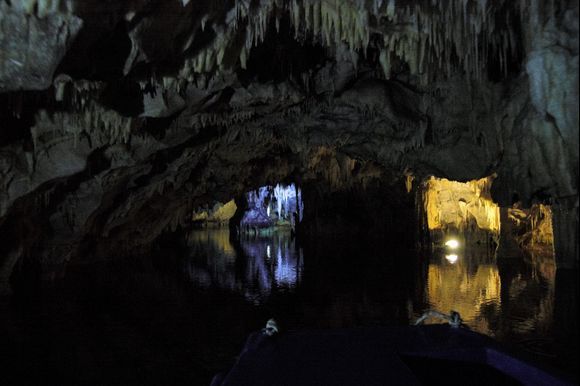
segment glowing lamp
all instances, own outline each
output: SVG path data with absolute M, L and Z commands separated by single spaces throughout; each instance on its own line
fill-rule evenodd
M 449 254 L 445 256 L 446 260 L 450 263 L 453 264 L 458 260 L 458 255 L 454 254 Z
M 445 242 L 445 246 L 449 247 L 450 249 L 454 249 L 458 248 L 459 244 L 459 242 L 458 241 L 454 239 L 451 239 Z

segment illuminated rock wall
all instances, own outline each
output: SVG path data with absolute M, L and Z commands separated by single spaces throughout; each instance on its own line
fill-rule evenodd
M 424 206 L 427 216 L 427 222 L 429 230 L 441 230 L 445 231 L 449 229 L 462 231 L 473 227 L 499 234 L 500 228 L 500 214 L 498 205 L 492 201 L 490 193 L 491 184 L 493 179 L 489 177 L 464 183 L 431 177 L 423 186 L 423 198 Z
M 199 209 L 195 211 L 192 216 L 192 222 L 202 224 L 206 226 L 227 226 L 230 220 L 234 215 L 237 209 L 237 207 L 234 200 L 231 200 L 224 204 L 218 203 L 214 205 L 212 209 Z
M 554 241 L 552 214 L 552 209 L 549 205 L 537 204 L 528 209 L 510 208 L 508 210 L 509 219 L 514 225 L 516 232 L 515 236 L 522 247 L 529 249 L 539 248 L 546 248 L 553 253 Z
M 240 223 L 242 230 L 253 228 L 265 228 L 280 225 L 289 225 L 294 228 L 302 219 L 304 207 L 301 190 L 293 184 L 287 185 L 278 184 L 274 187 L 266 186 L 245 194 L 247 205 Z

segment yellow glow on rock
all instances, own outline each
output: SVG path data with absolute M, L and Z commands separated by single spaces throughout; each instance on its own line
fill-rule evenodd
M 217 203 L 212 210 L 204 210 L 198 211 L 193 213 L 192 217 L 192 221 L 199 221 L 214 222 L 225 223 L 231 219 L 235 213 L 237 209 L 237 207 L 234 200 L 231 200 L 225 204 Z
M 469 224 L 475 223 L 478 228 L 499 234 L 500 226 L 500 215 L 499 206 L 491 200 L 490 190 L 494 176 L 479 179 L 464 183 L 431 177 L 424 185 L 423 201 L 427 217 L 427 223 L 429 230 L 445 229 L 450 226 L 460 230 L 466 229 Z

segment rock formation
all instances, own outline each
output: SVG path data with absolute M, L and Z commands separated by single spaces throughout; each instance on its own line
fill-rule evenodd
M 578 267 L 578 0 L 499 0 L 408 1 L 396 0 L 240 0 L 220 1 L 136 0 L 117 2 L 66 0 L 0 0 L 0 235 L 0 289 L 7 290 L 8 280 L 32 265 L 44 273 L 62 272 L 66 263 L 108 257 L 145 247 L 163 232 L 190 222 L 193 208 L 238 197 L 260 186 L 293 181 L 303 187 L 305 202 L 375 187 L 391 191 L 385 206 L 406 202 L 405 189 L 432 176 L 465 182 L 496 174 L 491 197 L 504 208 L 519 200 L 526 208 L 535 203 L 552 204 L 556 252 L 559 267 Z M 305 205 L 305 222 L 316 217 Z

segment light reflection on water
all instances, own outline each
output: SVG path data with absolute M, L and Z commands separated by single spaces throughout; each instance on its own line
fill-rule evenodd
M 192 282 L 205 289 L 213 286 L 243 294 L 245 298 L 256 304 L 260 304 L 276 290 L 290 290 L 296 287 L 303 270 L 303 253 L 301 249 L 297 250 L 294 241 L 290 236 L 289 232 L 280 231 L 268 236 L 249 237 L 241 239 L 238 252 L 229 240 L 229 230 L 193 231 L 188 237 L 188 244 L 191 249 L 191 258 L 186 261 L 186 270 Z
M 527 340 L 542 341 L 545 346 L 551 345 L 551 339 L 554 304 L 555 272 L 554 257 L 550 254 L 529 255 L 525 261 L 504 259 L 498 263 L 496 258 L 483 248 L 476 245 L 470 245 L 452 262 L 441 254 L 435 254 L 429 263 L 425 296 L 429 307 L 446 312 L 453 310 L 458 311 L 467 325 L 476 331 L 503 339 L 523 342 Z
M 465 323 L 475 330 L 489 334 L 491 330 L 487 316 L 490 312 L 496 315 L 501 309 L 501 281 L 497 266 L 486 256 L 470 255 L 463 254 L 462 256 L 456 255 L 456 259 L 449 260 L 448 255 L 443 256 L 435 255 L 429 264 L 426 288 L 427 301 L 431 308 L 447 313 L 451 310 L 459 312 Z M 433 320 L 437 323 L 442 321 Z
M 42 288 L 42 299 L 24 292 L 11 303 L 0 303 L 0 332 L 7 332 L 0 340 L 0 356 L 3 360 L 2 384 L 209 384 L 213 375 L 230 367 L 249 333 L 260 328 L 269 317 L 276 317 L 283 331 L 304 328 L 333 328 L 410 323 L 427 309 L 458 310 L 471 328 L 494 336 L 499 340 L 526 350 L 543 363 L 557 366 L 569 373 L 577 371 L 578 351 L 578 272 L 555 269 L 552 257 L 539 254 L 522 259 L 497 259 L 476 249 L 454 249 L 457 259 L 453 265 L 445 257 L 445 250 L 427 260 L 408 250 L 396 250 L 396 242 L 341 238 L 319 239 L 299 249 L 288 234 L 278 233 L 269 238 L 250 238 L 232 244 L 227 231 L 207 230 L 188 233 L 185 246 L 180 233 L 161 240 L 150 255 L 68 267 L 66 278 L 53 287 Z
M 200 288 L 216 288 L 240 295 L 253 307 L 265 306 L 273 312 L 282 312 L 286 318 L 297 320 L 300 326 L 345 327 L 370 324 L 411 323 L 428 309 L 435 309 L 446 313 L 452 310 L 458 311 L 467 325 L 473 330 L 495 337 L 500 340 L 521 345 L 544 355 L 552 356 L 554 329 L 555 270 L 553 256 L 544 255 L 528 256 L 527 260 L 515 259 L 497 259 L 488 249 L 474 244 L 452 251 L 458 258 L 448 259 L 449 251 L 442 250 L 417 265 L 399 263 L 406 260 L 412 261 L 412 252 L 392 252 L 383 247 L 372 247 L 364 251 L 353 244 L 346 248 L 321 242 L 314 251 L 298 249 L 288 233 L 274 233 L 269 237 L 245 238 L 235 245 L 230 242 L 228 230 L 194 231 L 189 237 L 190 257 L 185 260 L 185 269 L 190 281 Z M 409 276 L 408 269 L 415 270 Z

